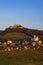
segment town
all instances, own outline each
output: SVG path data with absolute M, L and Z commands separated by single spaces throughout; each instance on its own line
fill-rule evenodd
M 39 37 L 36 35 L 34 35 L 33 38 L 32 37 L 29 41 L 25 39 L 21 41 L 22 40 L 16 40 L 13 42 L 14 41 L 10 39 L 5 42 L 2 43 L 0 40 L 0 50 L 9 51 L 17 50 L 21 50 L 26 49 L 24 50 L 35 49 L 33 50 L 42 48 L 43 50 L 43 43 L 40 39 L 39 41 Z

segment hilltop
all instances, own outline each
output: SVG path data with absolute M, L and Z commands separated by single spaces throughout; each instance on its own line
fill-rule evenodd
M 38 35 L 41 40 L 43 41 L 43 31 L 39 30 L 37 30 L 26 28 L 23 26 L 19 24 L 14 24 L 16 25 L 13 25 L 7 28 L 3 31 L 2 29 L 0 32 L 0 40 L 13 39 L 13 40 L 24 39 L 29 39 L 33 37 L 34 35 Z
M 12 26 L 8 27 L 9 29 L 20 28 L 25 28 L 21 25 L 19 24 L 15 24 Z

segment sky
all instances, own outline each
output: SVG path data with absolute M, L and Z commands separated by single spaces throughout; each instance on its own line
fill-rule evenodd
M 0 0 L 0 30 L 4 30 L 5 28 L 15 24 L 20 24 L 25 27 L 33 29 L 36 29 L 43 30 L 43 0 Z

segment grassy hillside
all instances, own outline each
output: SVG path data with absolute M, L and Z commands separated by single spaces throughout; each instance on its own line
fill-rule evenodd
M 15 40 L 20 39 L 27 39 L 31 37 L 23 33 L 18 32 L 14 32 L 12 33 L 8 33 L 5 35 L 3 36 L 6 38 L 11 39 L 9 38 L 13 39 L 17 39 Z
M 19 51 L 21 50 L 17 50 L 13 51 L 7 52 L 9 51 L 5 52 L 6 51 L 0 51 L 0 65 L 43 65 L 43 50 L 23 50 Z

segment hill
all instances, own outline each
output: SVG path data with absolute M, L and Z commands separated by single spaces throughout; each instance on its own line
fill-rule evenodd
M 0 30 L 0 41 L 3 40 L 11 39 L 15 40 L 22 39 L 29 39 L 33 37 L 34 35 L 38 35 L 41 40 L 43 41 L 43 31 L 39 30 L 30 29 L 26 28 L 21 25 L 17 24 L 14 25 L 7 28 L 3 31 L 4 30 Z

